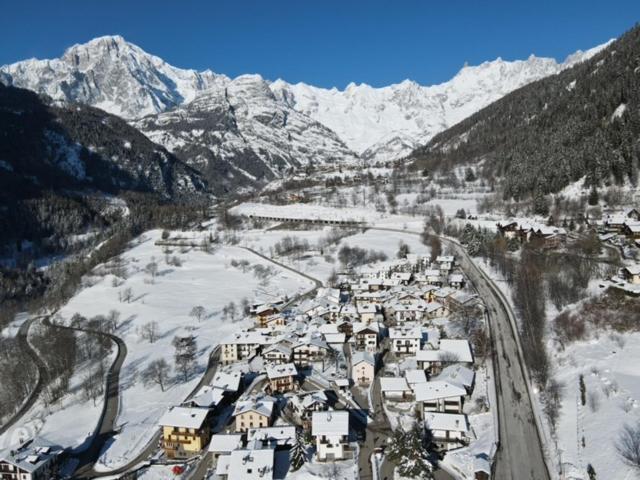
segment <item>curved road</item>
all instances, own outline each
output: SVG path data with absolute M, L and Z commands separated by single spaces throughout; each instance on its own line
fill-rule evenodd
M 105 381 L 105 396 L 101 415 L 93 435 L 87 448 L 77 454 L 71 453 L 70 457 L 78 462 L 78 466 L 74 475 L 81 475 L 92 470 L 93 466 L 105 444 L 113 437 L 119 406 L 120 382 L 119 384 L 120 371 L 127 354 L 127 348 L 123 340 L 115 335 L 87 328 L 51 324 L 48 317 L 43 321 L 46 325 L 56 328 L 75 331 L 107 338 L 115 344 L 117 349 L 117 354 L 108 371 Z
M 494 480 L 550 480 L 550 475 L 544 454 L 544 446 L 532 405 L 529 379 L 519 345 L 519 338 L 515 326 L 515 316 L 508 301 L 492 280 L 477 266 L 458 242 L 442 237 L 443 241 L 452 246 L 460 260 L 460 265 L 485 302 L 487 309 L 490 331 L 493 343 L 493 358 L 497 397 L 499 444 L 493 466 L 494 470 L 493 476 Z M 410 235 L 422 235 L 418 232 L 398 229 L 370 227 L 371 230 L 390 231 L 404 233 Z
M 23 322 L 18 331 L 16 337 L 21 347 L 27 354 L 33 362 L 37 369 L 38 376 L 35 386 L 22 405 L 5 424 L 0 427 L 0 436 L 8 430 L 24 416 L 34 405 L 47 382 L 48 371 L 46 365 L 39 355 L 31 346 L 28 341 L 28 333 L 31 326 L 34 321 L 41 317 L 33 317 Z

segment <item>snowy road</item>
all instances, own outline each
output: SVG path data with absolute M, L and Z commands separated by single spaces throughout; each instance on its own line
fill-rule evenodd
M 496 386 L 498 398 L 499 438 L 499 446 L 494 463 L 494 474 L 492 478 L 496 480 L 549 480 L 550 476 L 544 455 L 544 448 L 534 415 L 524 364 L 519 352 L 516 336 L 511 323 L 513 316 L 510 305 L 493 282 L 480 269 L 457 242 L 444 238 L 442 240 L 453 247 L 463 269 L 487 305 L 495 358 Z M 376 230 L 400 232 L 409 235 L 420 235 L 420 233 L 406 230 L 386 228 L 370 228 Z
M 39 355 L 31 346 L 28 341 L 28 333 L 31 326 L 34 321 L 41 317 L 35 317 L 24 321 L 20 327 L 16 336 L 21 347 L 31 359 L 37 368 L 38 376 L 36 384 L 26 400 L 19 409 L 5 424 L 0 427 L 0 436 L 4 433 L 21 419 L 34 405 L 42 391 L 48 371 L 46 365 Z

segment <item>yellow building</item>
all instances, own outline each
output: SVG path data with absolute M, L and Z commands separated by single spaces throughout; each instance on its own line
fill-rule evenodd
M 187 458 L 199 454 L 208 443 L 211 435 L 208 419 L 209 410 L 205 408 L 173 407 L 163 415 L 159 422 L 162 429 L 162 443 L 165 453 L 168 458 Z

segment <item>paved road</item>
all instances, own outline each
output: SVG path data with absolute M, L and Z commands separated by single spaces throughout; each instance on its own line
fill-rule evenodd
M 443 238 L 443 240 L 454 249 L 463 269 L 486 304 L 493 347 L 493 356 L 498 406 L 499 430 L 499 447 L 495 457 L 493 479 L 498 480 L 549 480 L 550 476 L 544 455 L 544 448 L 534 416 L 529 389 L 528 377 L 518 346 L 517 334 L 512 327 L 515 323 L 515 317 L 509 303 L 496 285 L 473 261 L 459 243 Z M 374 230 L 386 230 L 414 235 L 421 233 L 398 229 L 372 228 Z
M 106 379 L 105 396 L 102 412 L 93 436 L 88 447 L 77 454 L 71 454 L 71 458 L 79 462 L 74 475 L 80 478 L 91 473 L 95 463 L 106 443 L 111 440 L 115 432 L 115 425 L 119 409 L 120 384 L 119 379 L 122 366 L 127 354 L 127 348 L 123 340 L 115 335 L 91 329 L 51 324 L 48 316 L 43 322 L 54 328 L 65 329 L 108 338 L 117 347 L 117 354 L 108 371 Z
M 515 324 L 515 317 L 509 304 L 494 283 L 473 262 L 459 245 L 449 242 L 455 250 L 463 268 L 485 302 L 487 307 L 494 352 L 494 367 L 498 405 L 500 444 L 496 455 L 494 478 L 500 480 L 520 479 L 525 480 L 548 480 L 550 476 L 543 453 L 543 445 L 535 420 L 529 391 L 530 387 L 525 369 L 524 362 L 520 354 L 512 323 Z
M 33 362 L 37 369 L 37 378 L 35 386 L 23 404 L 5 424 L 0 427 L 0 436 L 8 430 L 20 420 L 33 406 L 37 400 L 47 382 L 48 371 L 46 365 L 39 355 L 31 346 L 28 341 L 28 332 L 33 322 L 39 319 L 39 317 L 33 317 L 22 323 L 16 336 L 20 346 Z

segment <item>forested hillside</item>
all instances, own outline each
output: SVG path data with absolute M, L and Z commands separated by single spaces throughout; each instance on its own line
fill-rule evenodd
M 413 169 L 446 172 L 456 165 L 481 162 L 480 174 L 490 180 L 499 177 L 502 181 L 504 197 L 519 199 L 558 191 L 585 176 L 585 186 L 596 188 L 610 184 L 620 184 L 626 181 L 637 182 L 640 152 L 640 27 L 636 26 L 592 58 L 560 73 L 522 87 L 438 135 L 426 146 L 415 151 L 411 157 Z
M 153 196 L 160 202 L 184 201 L 204 198 L 208 187 L 200 174 L 119 118 L 94 108 L 77 105 L 63 107 L 50 104 L 31 91 L 0 85 L 0 248 L 15 245 L 19 251 L 22 241 L 40 242 L 43 238 L 59 238 L 73 234 L 83 234 L 90 228 L 102 228 L 114 218 L 127 205 L 118 196 L 131 192 Z

